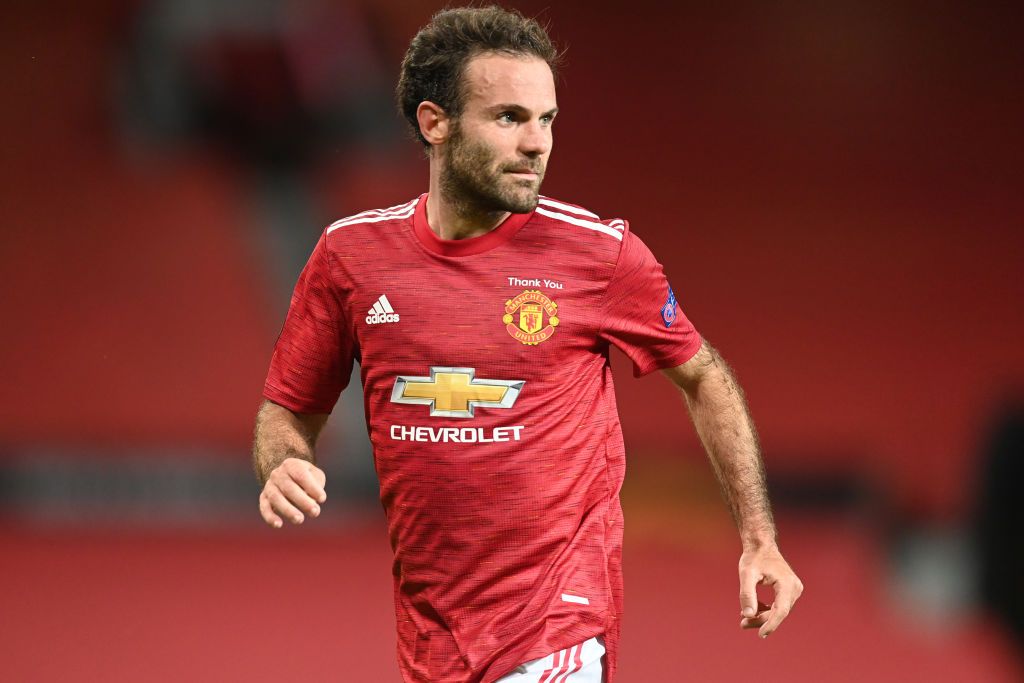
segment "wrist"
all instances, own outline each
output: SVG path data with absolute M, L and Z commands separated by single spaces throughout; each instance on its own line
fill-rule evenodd
M 741 533 L 741 543 L 744 552 L 756 552 L 768 549 L 778 549 L 777 538 L 774 530 L 760 529 L 752 532 Z

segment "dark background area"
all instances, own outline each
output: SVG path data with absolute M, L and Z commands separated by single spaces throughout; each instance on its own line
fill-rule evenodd
M 524 13 L 541 17 L 568 52 L 545 194 L 585 206 L 605 218 L 624 217 L 664 263 L 683 310 L 736 368 L 761 432 L 784 551 L 808 588 L 788 623 L 766 642 L 738 629 L 735 532 L 676 392 L 659 376 L 634 380 L 622 355 L 612 358 L 630 459 L 625 491 L 627 605 L 621 667 L 623 680 L 906 680 L 1011 681 L 1020 678 L 1022 542 L 1014 489 L 1024 453 L 1024 191 L 1024 62 L 1020 8 L 998 3 L 843 2 L 820 3 L 514 3 Z M 268 680 L 282 676 L 396 681 L 388 552 L 357 391 L 343 397 L 321 444 L 331 499 L 315 523 L 277 532 L 262 527 L 248 457 L 253 417 L 292 284 L 324 224 L 361 210 L 399 204 L 427 189 L 427 164 L 392 109 L 391 94 L 405 45 L 438 6 L 423 2 L 57 2 L 9 7 L 1 31 L 3 161 L 0 165 L 0 321 L 0 557 L 0 658 L 13 680 Z

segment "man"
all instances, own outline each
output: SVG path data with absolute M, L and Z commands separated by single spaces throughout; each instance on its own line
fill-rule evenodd
M 740 564 L 742 626 L 770 635 L 788 613 L 803 587 L 778 550 L 755 433 L 739 388 L 725 363 L 682 314 L 660 266 L 623 219 L 603 220 L 583 208 L 538 195 L 552 146 L 552 125 L 557 113 L 553 72 L 558 56 L 543 28 L 518 14 L 495 8 L 442 11 L 415 36 L 404 59 L 398 90 L 400 106 L 430 158 L 429 192 L 411 202 L 342 219 L 327 227 L 298 282 L 283 332 L 276 345 L 256 429 L 254 463 L 263 485 L 259 510 L 274 528 L 317 516 L 325 498 L 325 474 L 314 465 L 314 443 L 356 360 L 360 363 L 368 425 L 393 549 L 399 666 L 406 681 L 613 681 L 622 604 L 620 487 L 624 473 L 624 454 L 608 357 L 610 343 L 629 354 L 637 376 L 660 368 L 681 389 L 739 527 L 743 548 Z M 758 604 L 757 583 L 774 586 L 774 605 Z

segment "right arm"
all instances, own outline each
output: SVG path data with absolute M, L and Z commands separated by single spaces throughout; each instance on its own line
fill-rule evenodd
M 299 525 L 307 516 L 316 517 L 325 498 L 325 474 L 315 464 L 314 448 L 317 438 L 340 394 L 349 381 L 356 352 L 356 343 L 348 322 L 343 294 L 335 281 L 334 262 L 327 241 L 329 232 L 325 230 L 297 281 L 285 323 L 275 345 L 263 393 L 266 400 L 257 414 L 253 453 L 254 470 L 263 487 L 259 502 L 261 514 L 268 525 L 279 529 L 285 520 Z
M 262 404 L 256 418 L 253 452 L 253 468 L 263 487 L 259 500 L 260 512 L 265 522 L 275 528 L 283 527 L 283 518 L 300 525 L 304 520 L 304 514 L 314 518 L 320 514 L 320 506 L 326 499 L 325 487 L 326 475 L 315 464 L 315 443 L 327 419 L 327 414 L 299 414 L 268 400 Z

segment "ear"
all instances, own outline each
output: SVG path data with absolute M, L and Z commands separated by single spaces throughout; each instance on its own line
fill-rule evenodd
M 450 130 L 451 120 L 443 109 L 438 105 L 429 101 L 423 101 L 417 106 L 417 119 L 422 136 L 432 145 L 439 145 L 447 140 Z

